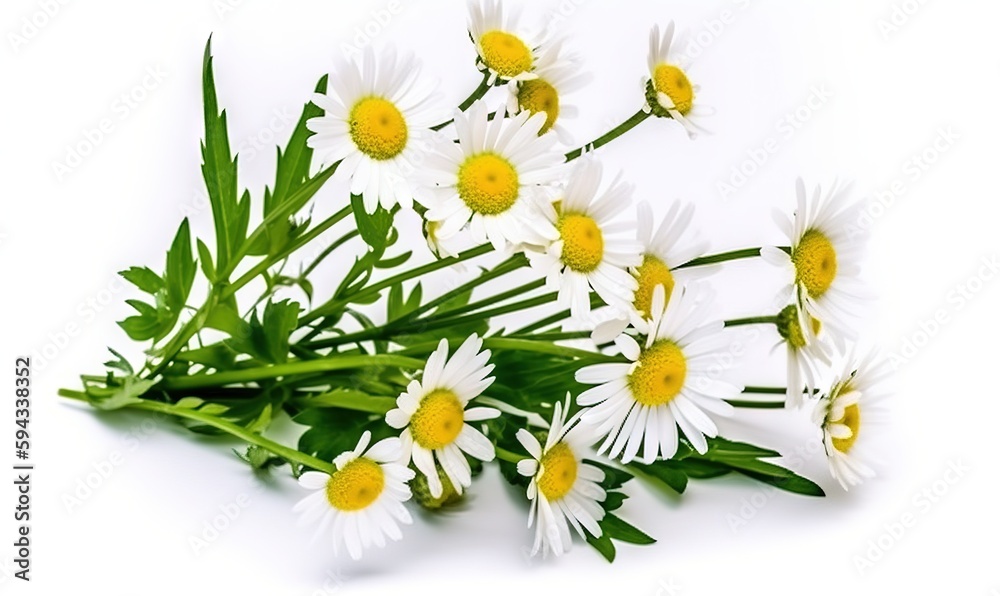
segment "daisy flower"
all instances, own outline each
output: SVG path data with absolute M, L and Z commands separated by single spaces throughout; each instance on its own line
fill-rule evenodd
M 477 52 L 477 68 L 489 74 L 487 84 L 492 86 L 496 81 L 525 80 L 534 79 L 537 75 L 532 71 L 536 61 L 534 43 L 519 27 L 520 9 L 507 14 L 499 0 L 473 0 L 470 4 L 469 32 Z
M 578 414 L 567 421 L 570 403 L 568 394 L 565 406 L 557 402 L 544 447 L 531 432 L 521 428 L 517 433 L 517 439 L 532 457 L 518 462 L 517 469 L 521 475 L 531 478 L 526 492 L 530 502 L 528 526 L 536 525 L 535 538 L 531 554 L 535 556 L 541 549 L 543 556 L 551 552 L 558 556 L 569 550 L 572 542 L 569 525 L 585 540 L 584 530 L 596 538 L 603 534 L 598 522 L 604 517 L 604 509 L 600 504 L 606 497 L 606 492 L 600 485 L 606 474 L 597 467 L 583 462 L 583 456 L 590 444 L 589 429 L 578 424 Z
M 374 212 L 379 204 L 387 210 L 398 204 L 408 208 L 412 203 L 412 190 L 406 179 L 423 144 L 430 138 L 430 128 L 440 118 L 430 106 L 431 90 L 423 86 L 417 62 L 412 56 L 402 59 L 391 49 L 381 56 L 377 65 L 373 49 L 367 47 L 358 63 L 347 59 L 335 69 L 336 75 L 329 78 L 330 90 L 325 94 L 314 94 L 312 101 L 324 111 L 324 115 L 309 119 L 305 125 L 314 134 L 306 141 L 328 165 L 342 160 L 335 175 L 350 178 L 350 193 L 363 196 L 366 211 Z
M 778 212 L 774 218 L 791 242 L 790 253 L 776 247 L 764 247 L 760 255 L 770 262 L 786 269 L 793 281 L 784 287 L 779 298 L 783 301 L 793 298 L 799 309 L 833 328 L 840 337 L 854 338 L 851 322 L 866 296 L 859 280 L 860 264 L 864 244 L 850 232 L 856 216 L 856 205 L 842 208 L 843 189 L 836 185 L 824 196 L 821 189 L 817 187 L 810 201 L 803 180 L 797 180 L 797 208 L 792 219 Z
M 543 47 L 533 73 L 538 77 L 530 80 L 514 80 L 507 84 L 507 111 L 513 115 L 525 109 L 533 114 L 544 113 L 547 118 L 540 131 L 540 135 L 552 131 L 556 134 L 561 143 L 568 145 L 574 142 L 568 131 L 561 123 L 563 119 L 576 117 L 578 112 L 575 106 L 567 105 L 562 101 L 565 95 L 583 87 L 589 78 L 587 73 L 582 72 L 581 62 L 576 55 L 563 55 L 561 40 Z
M 480 243 L 489 240 L 499 251 L 511 244 L 541 244 L 558 238 L 558 233 L 551 223 L 539 214 L 547 199 L 538 192 L 537 186 L 555 184 L 564 156 L 551 150 L 555 140 L 551 135 L 537 136 L 546 119 L 542 114 L 533 115 L 526 111 L 508 118 L 501 107 L 491 122 L 486 104 L 478 100 L 466 113 L 456 112 L 455 123 L 459 143 L 443 142 L 438 145 L 438 152 L 428 155 L 424 163 L 424 178 L 434 186 L 426 198 L 428 221 L 439 222 L 438 238 L 449 239 L 468 223 L 473 239 Z
M 638 285 L 626 268 L 640 264 L 640 246 L 633 241 L 618 236 L 631 230 L 632 223 L 611 223 L 614 216 L 630 202 L 632 187 L 616 178 L 603 193 L 599 193 L 602 174 L 601 162 L 587 156 L 574 166 L 562 198 L 554 205 L 546 205 L 545 215 L 558 232 L 558 238 L 550 242 L 541 253 L 530 251 L 525 252 L 532 266 L 546 277 L 546 286 L 553 290 L 558 290 L 558 301 L 561 306 L 569 306 L 574 317 L 583 316 L 590 312 L 590 294 L 591 288 L 608 304 L 622 306 L 629 304 Z
M 860 484 L 864 479 L 874 477 L 874 472 L 866 462 L 871 434 L 868 429 L 873 418 L 877 421 L 880 412 L 879 403 L 886 395 L 877 387 L 888 376 L 888 368 L 884 362 L 878 362 L 870 357 L 860 362 L 853 357 L 848 360 L 848 365 L 834 382 L 831 389 L 819 402 L 815 411 L 815 420 L 820 426 L 831 472 L 846 491 L 851 486 Z
M 721 333 L 723 325 L 722 321 L 700 325 L 703 310 L 708 304 L 693 292 L 675 289 L 665 309 L 665 290 L 658 285 L 654 292 L 651 322 L 635 321 L 636 330 L 647 339 L 642 347 L 632 336 L 623 333 L 615 341 L 628 363 L 603 363 L 582 368 L 575 374 L 578 382 L 596 386 L 581 393 L 576 400 L 581 407 L 593 406 L 582 415 L 583 422 L 596 428 L 596 434 L 606 437 L 598 452 L 627 463 L 635 459 L 642 445 L 644 454 L 640 460 L 651 464 L 660 453 L 665 460 L 673 457 L 678 447 L 678 428 L 699 453 L 707 452 L 706 436 L 717 437 L 717 426 L 705 411 L 721 416 L 730 416 L 734 409 L 726 400 L 741 393 L 742 388 L 714 378 L 715 355 L 728 341 Z
M 787 374 L 786 407 L 797 408 L 804 404 L 803 389 L 808 396 L 812 396 L 817 385 L 817 381 L 823 367 L 831 365 L 834 352 L 833 347 L 828 343 L 821 321 L 808 315 L 793 304 L 785 307 L 778 315 L 776 326 L 782 341 L 775 345 L 775 350 L 785 344 L 787 356 Z
M 708 132 L 695 121 L 711 114 L 711 110 L 695 104 L 695 96 L 700 90 L 698 86 L 690 82 L 688 75 L 690 68 L 686 57 L 676 60 L 679 56 L 672 55 L 671 46 L 674 40 L 675 29 L 674 22 L 669 22 L 662 36 L 658 25 L 654 27 L 650 34 L 648 59 L 649 79 L 646 84 L 646 113 L 650 112 L 659 117 L 673 118 L 683 126 L 692 138 L 700 132 Z
M 668 301 L 675 286 L 679 284 L 683 286 L 692 281 L 703 277 L 715 271 L 712 267 L 696 267 L 685 269 L 676 268 L 704 254 L 708 247 L 707 242 L 684 240 L 685 232 L 689 229 L 694 213 L 694 205 L 674 202 L 654 233 L 653 226 L 654 218 L 650 204 L 644 201 L 639 203 L 637 237 L 641 245 L 641 263 L 631 270 L 638 283 L 632 307 L 644 318 L 650 318 L 654 289 L 662 284 Z
M 499 410 L 487 407 L 477 407 L 466 409 L 470 401 L 491 385 L 495 378 L 486 376 L 493 370 L 493 365 L 487 363 L 491 354 L 489 350 L 481 351 L 483 340 L 473 333 L 448 360 L 449 344 L 442 338 L 437 348 L 428 358 L 421 381 L 413 380 L 396 400 L 397 407 L 386 414 L 386 422 L 394 428 L 401 429 L 402 454 L 401 463 L 412 462 L 427 479 L 431 495 L 436 498 L 442 495 L 443 487 L 434 464 L 437 460 L 457 493 L 462 494 L 463 488 L 471 486 L 471 468 L 465 454 L 484 461 L 492 461 L 495 455 L 494 445 L 483 433 L 466 423 L 499 417 Z
M 315 492 L 301 500 L 292 510 L 301 514 L 300 525 L 312 525 L 318 521 L 316 536 L 332 529 L 334 554 L 343 546 L 354 560 L 360 559 L 364 548 L 384 546 L 387 538 L 397 541 L 402 537 L 399 524 L 412 524 L 412 518 L 403 503 L 412 497 L 407 482 L 414 477 L 414 472 L 405 466 L 395 462 L 400 458 L 401 442 L 396 437 L 384 439 L 368 448 L 372 433 L 365 431 L 355 449 L 339 455 L 333 462 L 336 470 L 332 475 L 315 471 L 304 472 L 299 478 L 300 486 Z

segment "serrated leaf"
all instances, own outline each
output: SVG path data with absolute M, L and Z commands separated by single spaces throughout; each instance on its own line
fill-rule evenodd
M 163 279 L 147 267 L 132 267 L 127 270 L 119 272 L 119 275 L 142 291 L 149 294 L 155 294 L 165 287 Z
M 263 319 L 262 332 L 267 340 L 268 352 L 268 361 L 277 364 L 287 362 L 289 350 L 289 336 L 297 327 L 298 318 L 301 308 L 299 304 L 288 300 L 275 303 L 268 303 L 265 308 Z
M 324 115 L 324 110 L 310 101 L 304 107 L 297 124 L 283 153 L 279 149 L 275 185 L 270 199 L 275 203 L 280 203 L 301 186 L 308 177 L 313 154 L 312 148 L 308 146 L 307 140 L 313 133 L 307 129 L 307 123 L 310 119 Z M 315 88 L 315 94 L 326 94 L 329 76 L 323 75 L 318 82 Z
M 157 309 L 153 306 L 139 300 L 129 299 L 124 302 L 132 307 L 143 317 L 147 317 L 153 319 L 157 319 L 158 315 Z
M 219 109 L 214 79 L 210 37 L 205 48 L 203 63 L 203 92 L 205 136 L 202 146 L 202 170 L 212 210 L 217 244 L 215 267 L 224 272 L 230 264 L 231 258 L 245 239 L 246 233 L 246 224 L 249 220 L 249 201 L 243 204 L 238 200 L 237 185 L 237 160 L 232 156 L 228 136 L 226 112 Z
M 108 368 L 117 370 L 122 372 L 129 376 L 134 375 L 134 370 L 130 363 L 118 352 L 112 348 L 108 347 L 108 350 L 116 359 L 105 362 L 104 365 Z

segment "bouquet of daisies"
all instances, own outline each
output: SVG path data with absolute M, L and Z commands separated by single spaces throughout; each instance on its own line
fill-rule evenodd
M 619 176 L 608 176 L 594 151 L 646 121 L 675 122 L 692 137 L 701 132 L 704 113 L 687 65 L 676 56 L 673 24 L 651 30 L 645 86 L 636 88 L 637 111 L 612 130 L 579 149 L 569 146 L 567 94 L 585 83 L 577 59 L 553 36 L 533 37 L 494 0 L 470 5 L 469 32 L 483 82 L 455 109 L 444 107 L 412 57 L 368 49 L 320 79 L 286 146 L 277 150 L 276 177 L 260 198 L 241 190 L 216 89 L 210 43 L 203 62 L 205 132 L 202 169 L 212 209 L 214 238 L 193 238 L 188 220 L 182 221 L 160 271 L 136 266 L 120 273 L 145 296 L 126 301 L 137 311 L 119 324 L 131 339 L 146 344 L 144 362 L 136 367 L 114 349 L 105 374 L 82 376 L 83 388 L 60 393 L 102 410 L 133 409 L 172 416 L 195 433 L 227 435 L 247 444 L 236 453 L 258 474 L 289 471 L 308 493 L 293 509 L 313 532 L 333 537 L 333 551 L 359 558 L 365 549 L 401 539 L 416 507 L 432 511 L 458 504 L 486 465 L 497 465 L 505 481 L 520 488 L 535 535 L 532 553 L 563 554 L 575 535 L 613 561 L 616 541 L 646 545 L 654 539 L 617 515 L 634 477 L 681 494 L 689 481 L 734 474 L 802 495 L 823 496 L 821 487 L 774 462 L 778 451 L 721 437 L 716 422 L 745 408 L 813 408 L 832 474 L 847 488 L 868 476 L 862 423 L 877 404 L 882 368 L 850 355 L 854 310 L 863 291 L 857 278 L 862 246 L 850 232 L 856 213 L 839 188 L 811 191 L 799 181 L 795 214 L 776 218 L 789 243 L 711 253 L 690 229 L 694 207 L 677 201 L 662 206 L 660 222 L 646 201 L 631 212 L 632 187 Z M 704 277 L 737 259 L 757 259 L 786 271 L 787 285 L 776 293 L 773 312 L 731 320 L 712 318 L 716 301 Z M 731 342 L 727 327 L 772 325 L 788 360 L 785 382 L 771 387 L 744 387 L 716 364 Z M 270 427 L 285 416 L 304 429 L 298 437 L 281 441 Z

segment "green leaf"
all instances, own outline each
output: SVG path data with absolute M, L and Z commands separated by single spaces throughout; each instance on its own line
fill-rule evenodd
M 179 228 L 171 247 L 167 252 L 165 281 L 167 292 L 167 303 L 170 309 L 176 312 L 182 310 L 185 305 L 191 289 L 197 268 L 193 257 L 189 224 L 185 217 Z
M 150 380 L 142 380 L 135 377 L 125 377 L 123 385 L 115 387 L 101 388 L 88 387 L 87 392 L 90 403 L 97 409 L 106 410 L 113 410 L 122 408 L 141 401 L 140 397 L 148 391 L 155 383 Z
M 212 282 L 216 281 L 216 272 L 211 253 L 208 247 L 201 239 L 197 239 L 197 248 L 199 256 L 199 259 L 203 272 L 208 280 Z
M 297 328 L 298 316 L 301 309 L 300 304 L 287 300 L 275 303 L 270 302 L 266 305 L 263 318 L 262 332 L 267 340 L 268 361 L 277 364 L 287 362 L 289 351 L 289 336 Z
M 147 316 L 131 316 L 117 323 L 130 338 L 136 341 L 144 341 L 152 339 L 160 333 L 163 326 L 160 320 Z
M 714 460 L 721 461 L 733 458 L 761 458 L 780 457 L 781 454 L 777 451 L 757 446 L 742 442 L 734 441 L 720 437 L 708 438 L 708 450 L 704 457 Z
M 243 201 L 238 200 L 237 183 L 237 159 L 232 156 L 230 149 L 225 111 L 220 111 L 215 87 L 211 46 L 211 37 L 205 47 L 203 63 L 203 91 L 205 130 L 205 138 L 201 148 L 203 161 L 202 170 L 208 193 L 213 215 L 217 246 L 216 268 L 220 271 L 226 271 L 232 258 L 246 238 L 250 204 L 246 193 Z
M 616 549 L 607 533 L 603 533 L 600 538 L 595 537 L 588 531 L 584 530 L 587 543 L 594 547 L 609 563 L 613 563 L 616 555 Z
M 134 375 L 134 369 L 126 359 L 118 352 L 112 348 L 108 347 L 109 352 L 116 358 L 104 363 L 105 366 L 110 369 L 114 369 L 122 372 L 129 376 Z
M 616 510 L 620 508 L 628 497 L 626 494 L 619 491 L 606 492 L 606 498 L 601 504 L 605 511 L 608 512 Z
M 651 464 L 642 464 L 634 463 L 629 465 L 644 473 L 650 478 L 663 484 L 679 494 L 682 494 L 685 490 L 687 485 L 688 479 L 687 475 L 676 467 L 670 465 L 670 461 L 661 461 Z
M 389 244 L 389 237 L 394 215 L 379 205 L 373 214 L 366 213 L 361 195 L 351 195 L 352 208 L 361 238 L 372 248 L 374 254 L 381 255 Z
M 605 535 L 613 539 L 632 544 L 645 545 L 654 543 L 657 541 L 646 534 L 620 518 L 611 513 L 607 513 L 599 523 Z
M 118 273 L 119 275 L 142 291 L 149 294 L 155 294 L 165 287 L 163 279 L 147 267 L 132 267 L 127 270 Z
M 235 361 L 235 352 L 224 344 L 220 343 L 195 349 L 183 351 L 178 354 L 176 358 L 179 361 L 188 362 L 198 364 L 219 370 L 229 370 L 233 368 Z
M 686 459 L 678 461 L 663 462 L 677 468 L 691 478 L 700 479 L 708 479 L 723 476 L 731 473 L 732 469 L 728 466 L 720 463 L 691 459 Z
M 742 474 L 759 481 L 776 487 L 786 491 L 807 496 L 824 497 L 825 493 L 822 488 L 812 481 L 795 474 L 785 477 L 777 477 L 745 470 L 737 470 Z
M 307 127 L 308 120 L 324 115 L 323 109 L 309 101 L 304 107 L 296 127 L 291 136 L 284 152 L 279 149 L 278 154 L 276 180 L 271 197 L 272 203 L 271 208 L 284 201 L 287 197 L 300 188 L 308 177 L 313 154 L 312 148 L 308 146 L 307 141 L 312 134 Z M 318 82 L 315 88 L 315 94 L 325 94 L 327 90 L 328 76 L 324 75 Z

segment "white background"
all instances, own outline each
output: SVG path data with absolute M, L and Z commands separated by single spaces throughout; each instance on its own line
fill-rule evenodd
M 827 183 L 837 176 L 853 181 L 856 198 L 877 197 L 866 276 L 879 300 L 863 334 L 887 353 L 902 356 L 881 437 L 880 478 L 846 494 L 830 478 L 818 452 L 795 464 L 829 491 L 826 500 L 774 493 L 737 478 L 693 483 L 681 500 L 635 485 L 622 514 L 660 540 L 652 547 L 621 547 L 614 566 L 580 543 L 562 560 L 528 560 L 524 505 L 492 469 L 475 484 L 465 509 L 439 517 L 420 516 L 403 541 L 356 564 L 335 559 L 326 540 L 310 543 L 311 530 L 297 527 L 290 509 L 303 493 L 284 475 L 268 487 L 254 481 L 223 442 L 200 440 L 167 421 L 125 413 L 101 415 L 56 398 L 57 388 L 76 385 L 76 374 L 99 371 L 108 344 L 140 355 L 114 323 L 129 311 L 114 273 L 131 265 L 162 267 L 163 253 L 184 213 L 199 236 L 210 237 L 211 219 L 199 195 L 200 67 L 204 40 L 213 32 L 217 83 L 234 147 L 241 147 L 241 182 L 256 194 L 273 176 L 273 138 L 283 143 L 294 124 L 273 119 L 276 109 L 296 116 L 318 77 L 366 25 L 379 48 L 390 42 L 421 55 L 426 75 L 439 79 L 443 106 L 455 106 L 477 83 L 462 1 L 412 2 L 383 27 L 373 15 L 389 2 L 185 0 L 163 3 L 8 0 L 2 6 L 2 215 L 0 219 L 3 378 L 11 389 L 14 357 L 36 353 L 33 402 L 32 583 L 11 579 L 13 477 L 0 488 L 0 591 L 51 595 L 67 590 L 116 594 L 302 594 L 531 590 L 661 594 L 946 592 L 987 596 L 1000 590 L 995 430 L 1000 407 L 995 382 L 998 289 L 982 260 L 998 255 L 996 188 L 998 94 L 994 3 L 926 0 L 596 2 L 592 0 L 525 2 L 528 23 L 556 22 L 593 76 L 591 85 L 571 98 L 584 115 L 570 125 L 580 142 L 596 136 L 638 108 L 648 29 L 672 18 L 703 42 L 693 76 L 717 114 L 707 124 L 716 134 L 691 142 L 669 121 L 650 121 L 599 153 L 612 172 L 620 170 L 660 212 L 677 197 L 697 202 L 696 225 L 718 250 L 782 242 L 769 211 L 792 208 L 794 177 Z M 781 278 L 759 261 L 728 266 L 714 278 L 721 291 L 720 316 L 758 315 Z M 805 416 L 764 412 L 742 417 L 725 427 L 726 433 L 796 453 L 811 437 Z M 775 338 L 767 336 L 732 374 L 739 382 L 765 384 L 781 379 L 779 362 L 765 353 Z M 734 195 L 723 198 L 717 184 L 773 138 L 776 150 Z M 250 502 L 210 546 L 195 554 L 189 542 L 230 502 Z M 53 167 L 107 118 L 110 130 L 73 171 L 59 177 Z M 87 496 L 79 484 L 113 458 L 112 472 Z M 13 438 L 13 396 L 0 409 L 0 436 Z M 317 212 L 331 212 L 344 196 L 333 186 L 321 195 Z M 799 109 L 804 118 L 790 138 L 778 124 Z M 905 518 L 914 522 L 893 538 L 887 529 Z M 817 88 L 830 97 L 804 109 Z M 932 149 L 942 130 L 958 138 Z M 918 167 L 912 158 L 926 154 L 935 163 Z M 123 93 L 142 98 L 131 107 L 120 101 Z M 859 570 L 859 556 L 880 559 Z

